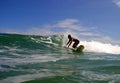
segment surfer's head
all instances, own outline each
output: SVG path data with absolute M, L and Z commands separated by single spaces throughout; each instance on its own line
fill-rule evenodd
M 71 39 L 72 38 L 71 35 L 68 35 L 68 38 Z

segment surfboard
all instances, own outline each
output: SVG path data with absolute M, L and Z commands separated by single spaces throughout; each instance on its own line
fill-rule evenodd
M 84 48 L 85 48 L 84 45 L 81 45 L 78 47 L 77 48 L 76 50 L 73 51 L 78 52 L 83 52 Z
M 77 52 L 82 53 L 85 47 L 83 46 L 85 45 L 81 45 L 75 49 L 66 47 L 65 48 L 73 50 L 75 52 Z

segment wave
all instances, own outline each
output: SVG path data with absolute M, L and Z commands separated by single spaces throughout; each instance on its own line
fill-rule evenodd
M 6 46 L 11 47 L 15 47 L 16 46 L 22 48 L 29 48 L 33 49 L 37 48 L 42 49 L 50 45 L 52 46 L 53 45 L 61 45 L 62 43 L 61 38 L 62 40 L 62 35 L 58 35 L 46 36 L 41 36 L 31 35 L 27 35 L 13 34 L 0 34 L 0 46 L 4 46 L 5 47 Z
M 68 39 L 67 38 L 65 35 L 57 35 L 45 36 L 29 35 L 12 34 L 0 34 L 0 48 L 1 48 L 0 52 L 2 52 L 9 47 L 9 48 L 14 47 L 18 48 L 22 49 L 20 48 L 35 49 L 39 49 L 48 51 L 49 50 L 53 50 L 58 49 L 58 50 L 62 49 L 57 47 L 61 47 L 65 45 Z M 80 41 L 80 44 L 84 45 L 85 47 L 84 51 L 87 52 L 96 52 L 107 53 L 116 54 L 120 54 L 120 46 L 118 45 L 113 45 L 108 43 L 104 43 L 97 41 L 82 41 L 84 40 Z

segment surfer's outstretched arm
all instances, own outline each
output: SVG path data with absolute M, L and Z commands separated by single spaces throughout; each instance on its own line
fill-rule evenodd
M 69 40 L 66 45 L 68 45 L 70 42 L 70 40 Z
M 71 44 L 72 42 L 73 41 L 69 40 L 66 45 L 67 46 L 68 44 L 68 48 Z

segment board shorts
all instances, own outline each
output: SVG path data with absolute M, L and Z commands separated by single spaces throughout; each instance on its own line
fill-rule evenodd
M 72 47 L 75 48 L 76 48 L 79 43 L 79 40 L 75 40 L 74 42 L 75 42 Z

